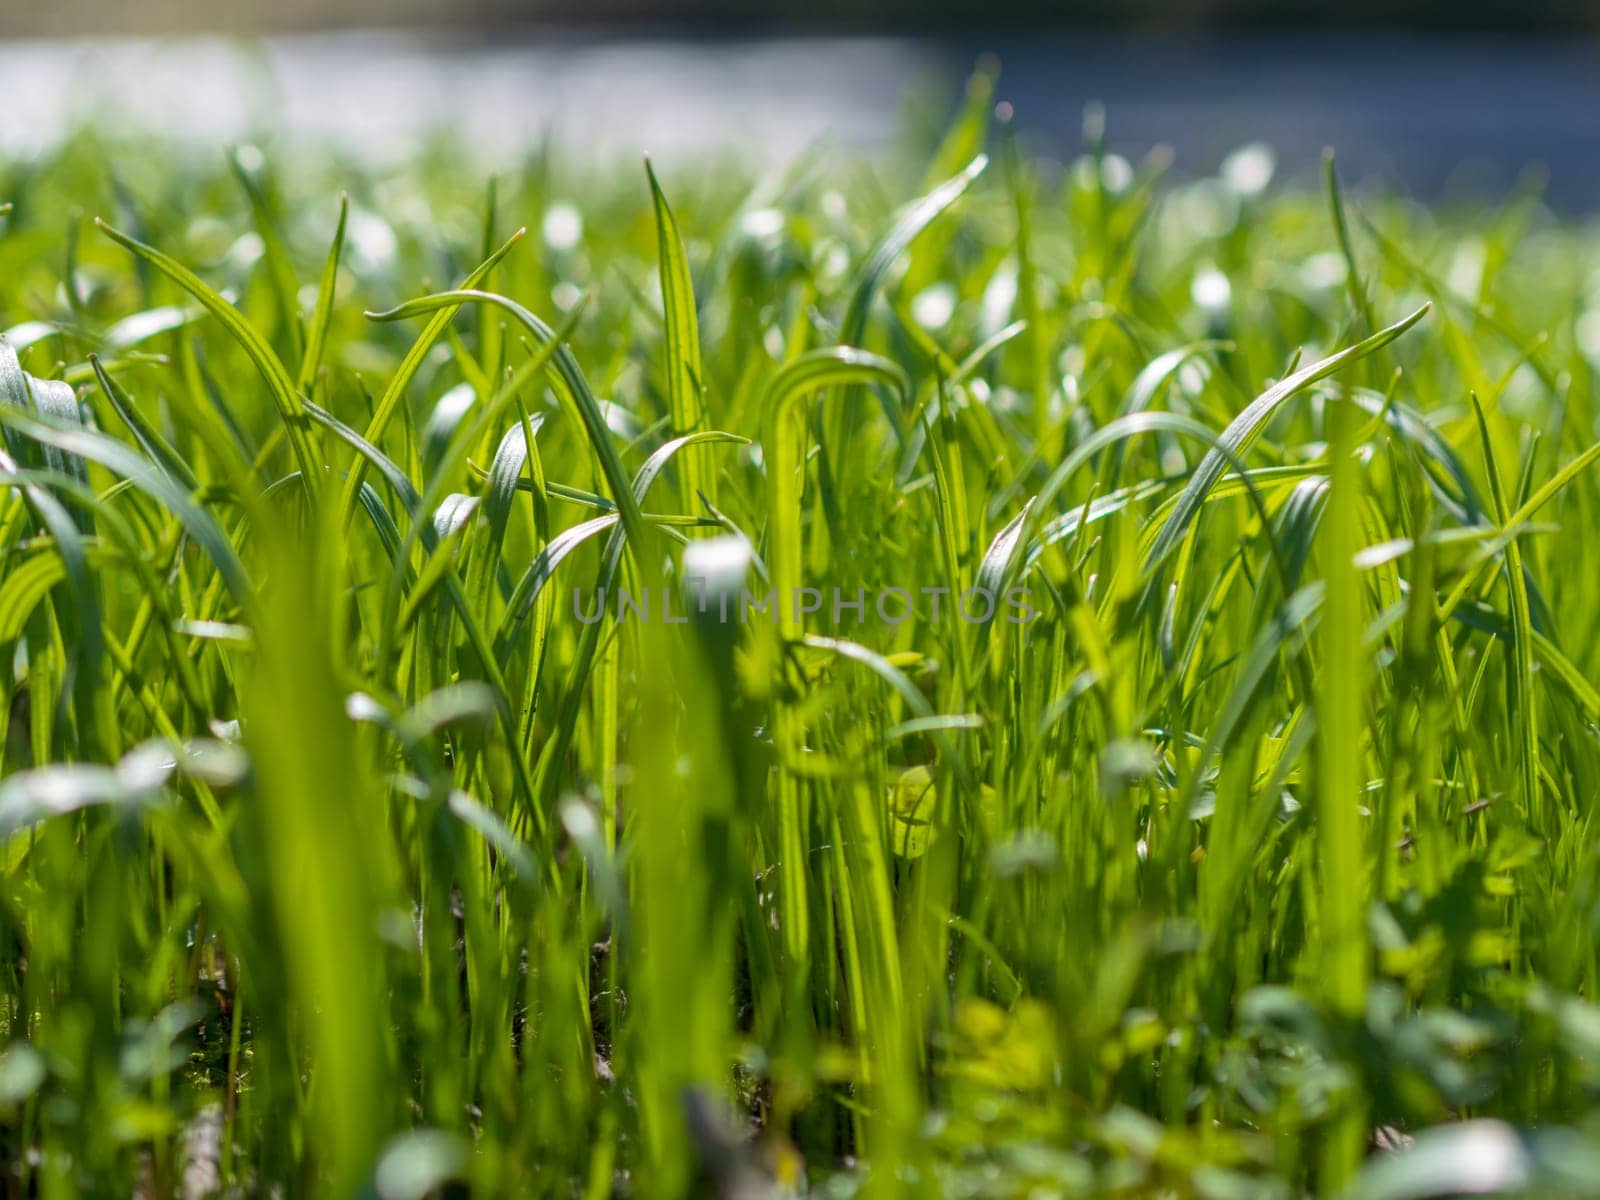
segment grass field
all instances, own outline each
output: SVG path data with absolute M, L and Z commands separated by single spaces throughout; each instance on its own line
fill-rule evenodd
M 1394 197 L 1278 187 L 1259 147 L 1198 180 L 1089 148 L 1061 167 L 1019 149 L 981 74 L 945 132 L 868 163 L 820 152 L 769 178 L 667 162 L 614 169 L 541 150 L 491 182 L 443 144 L 381 174 L 296 144 L 218 154 L 77 136 L 0 173 L 0 726 L 0 1192 L 22 1195 L 508 1195 L 1362 1197 L 1600 1192 L 1599 576 L 1589 539 L 1600 522 L 1600 239 L 1524 194 L 1438 212 Z

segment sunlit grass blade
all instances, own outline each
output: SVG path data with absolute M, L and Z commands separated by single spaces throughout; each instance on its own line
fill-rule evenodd
M 340 259 L 344 244 L 349 210 L 348 196 L 341 194 L 339 215 L 332 243 L 320 279 L 315 306 L 307 332 L 305 350 L 296 381 L 296 389 L 303 395 L 309 394 L 322 361 L 328 329 L 333 313 Z
M 307 489 L 315 496 L 320 483 L 319 459 L 309 434 L 309 426 L 301 399 L 286 369 L 274 351 L 238 310 L 190 270 L 160 251 L 116 229 L 96 217 L 97 227 L 110 238 L 156 268 L 192 296 L 225 327 L 245 352 L 265 382 L 276 406 Z
M 703 370 L 693 281 L 677 222 L 647 158 L 646 169 L 652 196 L 657 233 L 659 275 L 665 320 L 666 340 L 665 351 L 669 406 L 674 432 L 680 436 L 700 430 L 703 424 L 702 409 Z M 683 512 L 693 511 L 695 497 L 703 492 L 714 501 L 716 496 L 698 453 L 692 450 L 684 455 L 680 469 L 679 506 Z
M 1393 341 L 1427 315 L 1428 306 L 1424 306 L 1403 319 L 1345 349 L 1298 370 L 1271 386 L 1244 409 L 1223 432 L 1219 446 L 1205 456 L 1197 467 L 1148 555 L 1146 570 L 1151 572 L 1168 558 L 1197 515 L 1205 497 L 1225 469 L 1229 455 L 1241 458 L 1258 436 L 1265 422 L 1283 403 L 1307 387 Z

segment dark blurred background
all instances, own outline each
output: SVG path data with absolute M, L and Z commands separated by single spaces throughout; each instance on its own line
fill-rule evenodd
M 1313 177 L 1324 145 L 1337 147 L 1345 178 L 1429 197 L 1495 198 L 1533 178 L 1557 208 L 1600 210 L 1600 0 L 1082 0 L 1068 5 L 1012 0 L 242 0 L 0 0 L 0 154 L 27 153 L 76 122 L 150 129 L 213 143 L 271 129 L 334 139 L 361 153 L 413 153 L 419 132 L 441 128 L 487 156 L 511 152 L 548 133 L 585 154 L 733 152 L 783 160 L 823 137 L 850 147 L 885 145 L 905 126 L 908 109 L 948 111 L 978 57 L 993 54 L 1002 66 L 999 96 L 1014 103 L 1019 128 L 1037 149 L 1066 156 L 1079 147 L 1085 107 L 1104 105 L 1111 149 L 1135 161 L 1157 144 L 1171 148 L 1180 174 L 1212 171 L 1240 146 L 1264 142 L 1275 150 L 1279 176 Z
M 1244 29 L 1403 29 L 1407 30 L 1588 32 L 1600 28 L 1600 4 L 1593 0 L 1259 0 L 1085 0 L 1054 4 L 1031 0 L 983 3 L 976 0 L 454 0 L 231 0 L 2 0 L 3 30 L 14 35 L 69 35 L 214 30 L 278 31 L 386 26 L 434 27 L 454 30 L 556 24 L 716 33 L 803 32 L 913 34 L 970 30 L 1100 28 L 1176 31 Z

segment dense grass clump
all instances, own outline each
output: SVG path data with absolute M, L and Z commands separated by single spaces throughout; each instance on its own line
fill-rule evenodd
M 1526 194 L 1455 214 L 1388 199 L 1272 187 L 1265 151 L 1241 151 L 1216 178 L 1178 180 L 1089 146 L 1064 167 L 1019 152 L 981 76 L 942 142 L 874 164 L 814 158 L 757 181 L 734 168 L 583 173 L 542 152 L 487 186 L 448 150 L 381 173 L 294 145 L 198 161 L 170 146 L 101 145 L 90 132 L 0 175 L 0 638 L 0 1164 L 17 1195 L 501 1195 L 1421 1196 L 1470 1188 L 1591 1195 L 1600 1185 L 1600 866 L 1593 823 L 1600 782 L 1600 584 L 1589 540 L 1600 516 L 1597 242 Z

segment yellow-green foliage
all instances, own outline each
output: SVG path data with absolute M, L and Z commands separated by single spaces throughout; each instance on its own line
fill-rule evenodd
M 1487 1189 L 1595 1194 L 1600 1048 L 1595 801 L 1600 785 L 1595 358 L 1600 357 L 1600 241 L 1529 194 L 1459 211 L 1264 182 L 1263 150 L 1216 177 L 1177 179 L 1092 146 L 1063 165 L 1030 155 L 988 117 L 994 88 L 980 79 L 942 148 L 908 144 L 882 162 L 816 158 L 763 178 L 666 162 L 612 171 L 539 154 L 487 184 L 440 146 L 381 172 L 292 144 L 212 160 L 164 143 L 104 145 L 87 130 L 34 161 L 0 164 L 0 585 L 0 1191 L 163 1196 L 211 1181 L 228 1194 L 751 1195 L 810 1186 L 830 1195 L 1418 1196 Z M 1019 603 L 975 619 L 960 598 L 977 587 Z

